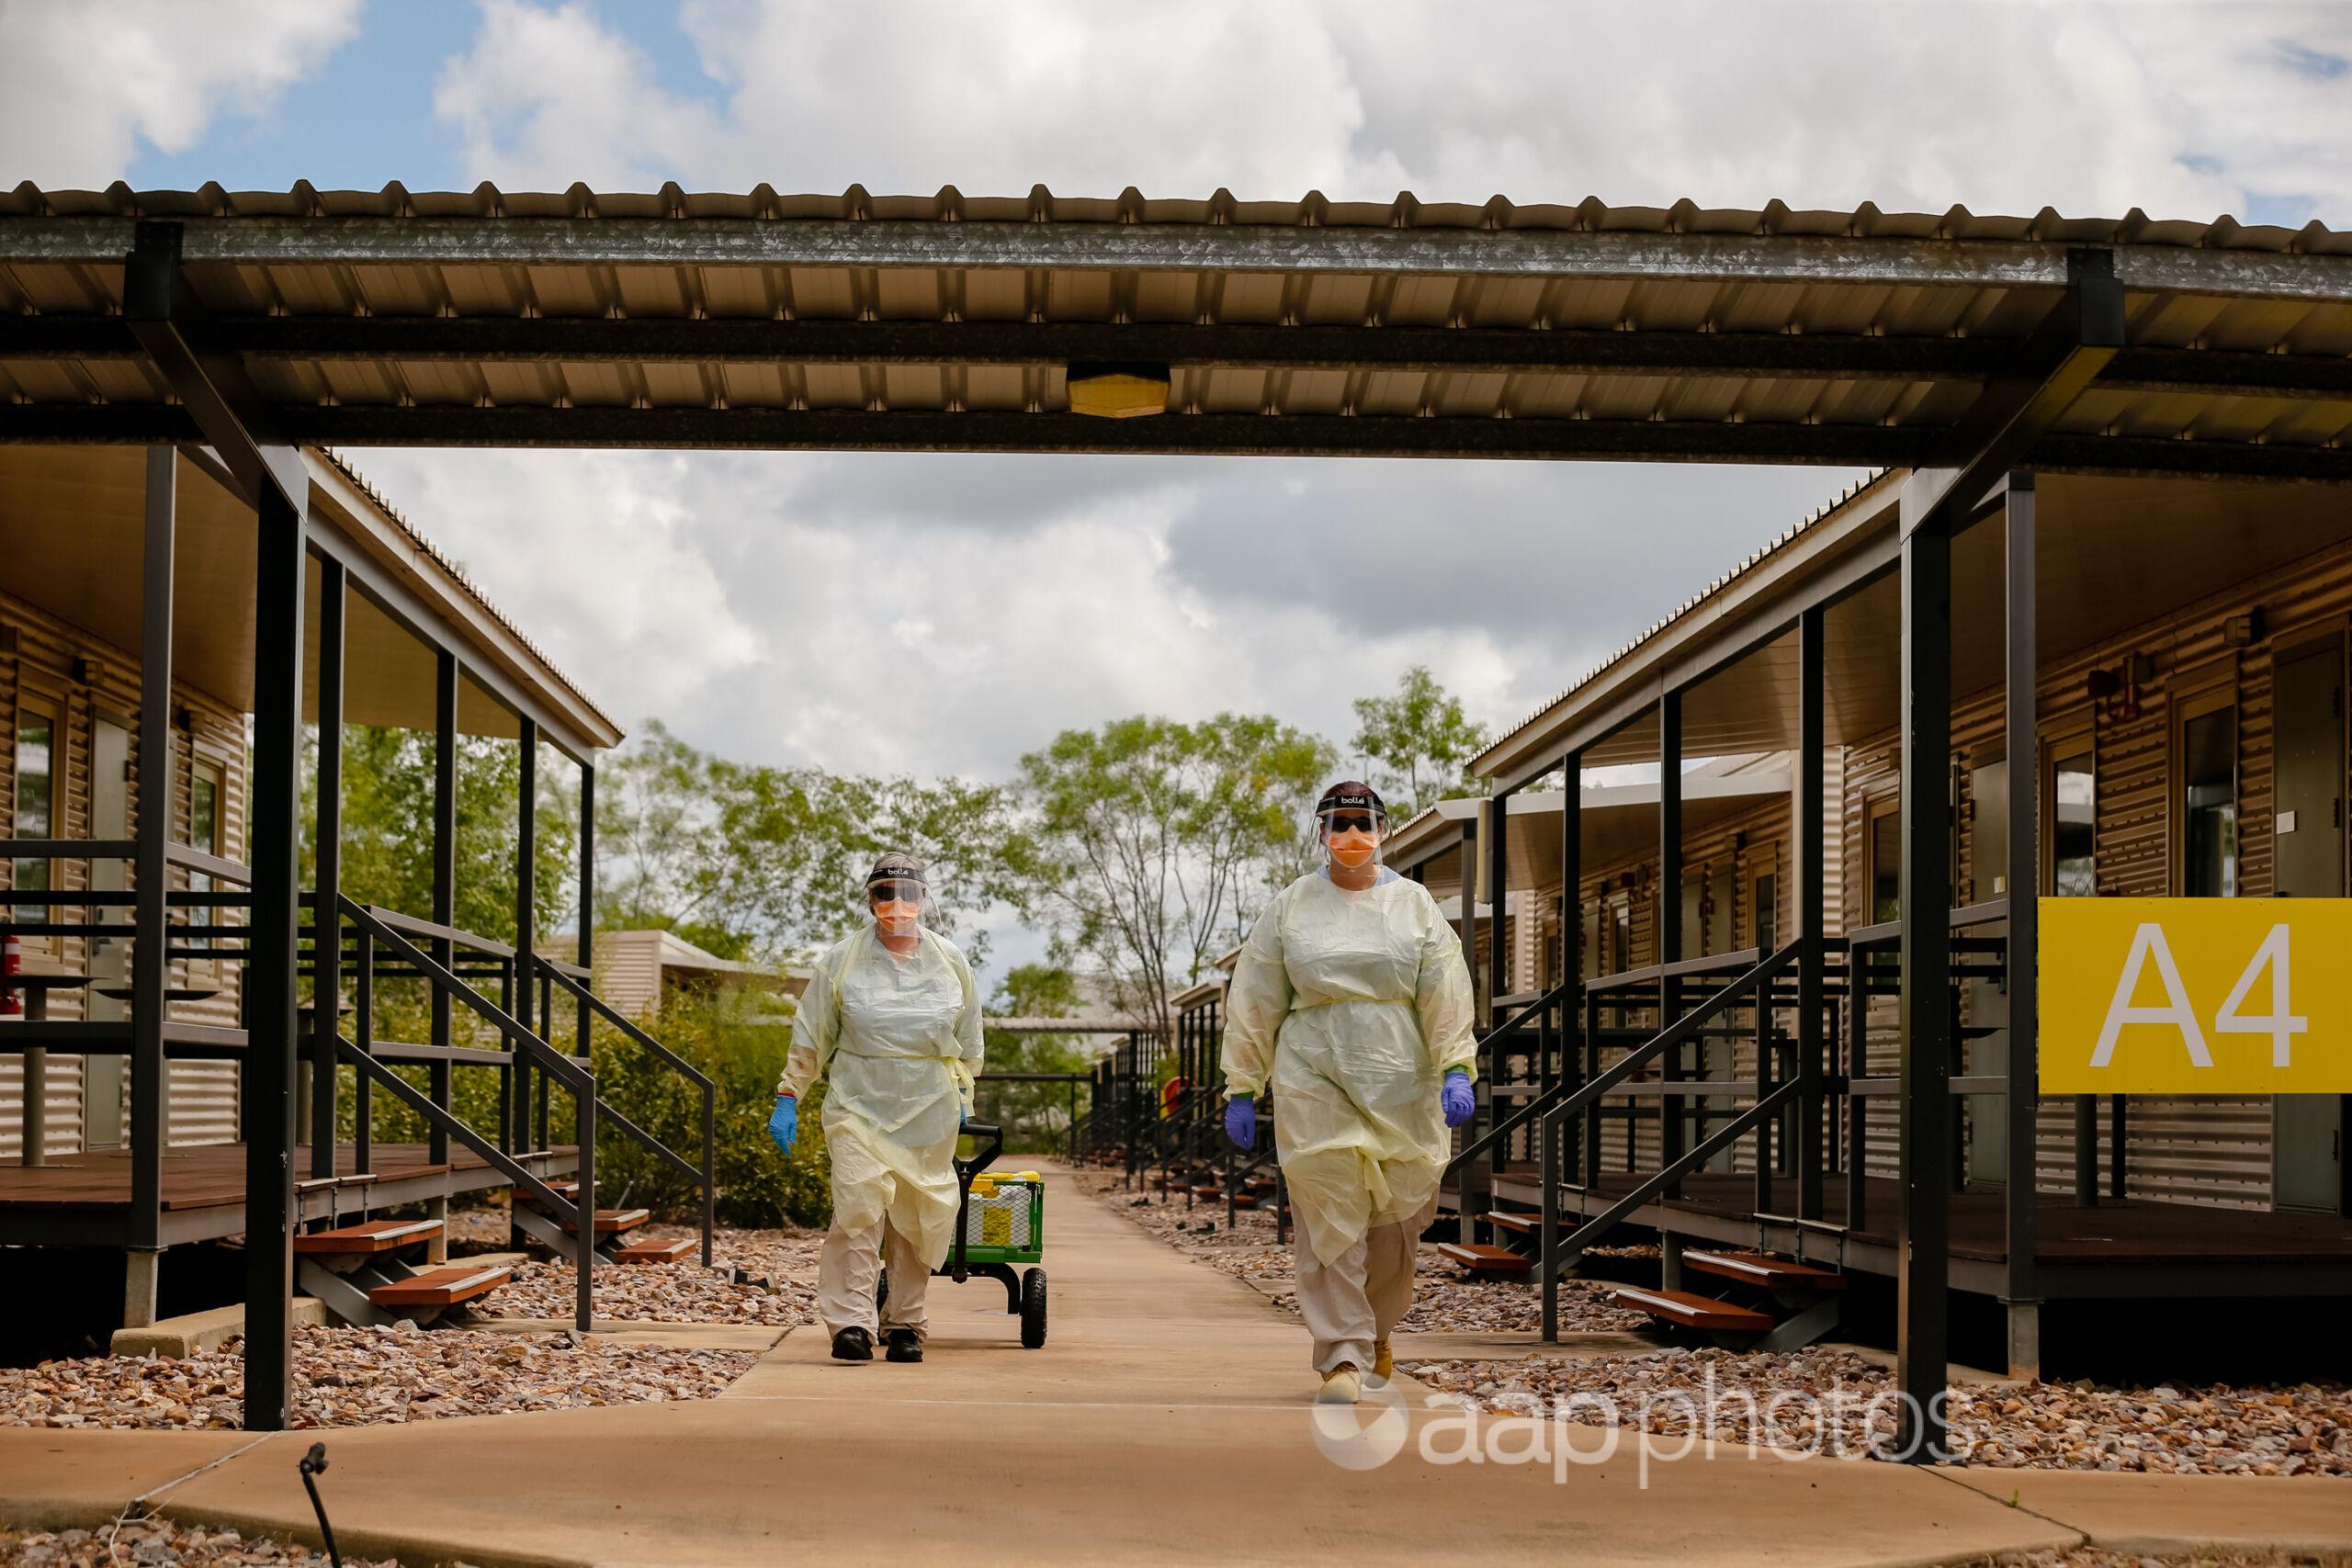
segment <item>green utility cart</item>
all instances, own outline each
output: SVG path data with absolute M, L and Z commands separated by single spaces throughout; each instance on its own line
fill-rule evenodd
M 954 1244 L 947 1259 L 932 1272 L 960 1283 L 976 1275 L 999 1280 L 1006 1289 L 1009 1314 L 1020 1317 L 1022 1346 L 1035 1350 L 1045 1343 L 1047 1326 L 1047 1278 L 1040 1264 L 1044 1242 L 1045 1184 L 1042 1176 L 1033 1171 L 1003 1176 L 983 1174 L 1002 1150 L 1002 1132 L 1000 1126 L 968 1122 L 962 1131 L 982 1145 L 972 1158 L 954 1158 L 959 1187 L 959 1213 Z M 878 1283 L 877 1303 L 887 1300 L 887 1271 Z

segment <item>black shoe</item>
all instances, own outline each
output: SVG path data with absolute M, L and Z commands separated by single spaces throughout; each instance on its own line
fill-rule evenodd
M 924 1359 L 921 1338 L 914 1330 L 907 1328 L 893 1328 L 886 1332 L 887 1346 L 886 1359 L 891 1362 L 920 1362 Z
M 833 1359 L 847 1361 L 870 1361 L 873 1354 L 871 1335 L 862 1327 L 852 1326 L 840 1330 L 833 1337 L 831 1353 Z

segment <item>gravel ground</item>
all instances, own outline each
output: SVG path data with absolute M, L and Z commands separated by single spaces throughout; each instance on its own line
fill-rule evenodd
M 1296 1313 L 1292 1247 L 1275 1244 L 1272 1210 L 1238 1211 L 1232 1229 L 1226 1228 L 1223 1204 L 1204 1202 L 1188 1212 L 1182 1203 L 1135 1205 L 1136 1194 L 1107 1176 L 1083 1175 L 1079 1179 L 1103 1201 L 1159 1238 L 1195 1258 L 1267 1289 L 1278 1309 Z M 1541 1326 L 1541 1302 L 1538 1289 L 1529 1282 L 1464 1279 L 1456 1268 L 1424 1247 L 1417 1262 L 1416 1300 L 1398 1327 L 1401 1332 L 1448 1333 L 1533 1332 Z M 1573 1333 L 1624 1331 L 1649 1325 L 1650 1319 L 1611 1303 L 1609 1285 L 1565 1280 L 1560 1295 L 1561 1328 Z
M 773 1289 L 734 1281 L 725 1266 L 707 1270 L 696 1261 L 663 1264 L 633 1264 L 597 1268 L 593 1281 L 594 1315 L 600 1319 L 705 1324 L 713 1323 L 794 1326 L 814 1322 L 813 1268 L 804 1280 L 778 1279 Z M 517 1263 L 512 1279 L 479 1303 L 485 1314 L 507 1317 L 571 1318 L 574 1307 L 577 1276 L 573 1264 L 560 1259 Z
M 2352 1389 L 2307 1383 L 2290 1387 L 2104 1388 L 2084 1383 L 1994 1384 L 1954 1386 L 1949 1419 L 1966 1464 L 1990 1467 L 2279 1475 L 2352 1476 Z M 1871 1425 L 1871 1398 L 1892 1391 L 1891 1373 L 1849 1352 L 1818 1348 L 1787 1354 L 1673 1349 L 1645 1355 L 1501 1362 L 1441 1361 L 1408 1365 L 1414 1377 L 1492 1412 L 1526 1415 L 1556 1412 L 1590 1424 L 1635 1426 L 1669 1437 L 1699 1430 L 1717 1439 L 1852 1454 L 1864 1452 Z
M 160 1564 L 177 1564 L 188 1568 L 230 1568 L 233 1565 L 274 1565 L 323 1563 L 328 1558 L 300 1543 L 245 1538 L 234 1529 L 184 1526 L 164 1517 L 117 1520 L 95 1529 L 15 1532 L 0 1527 L 0 1568 L 145 1568 Z M 401 1568 L 395 1559 L 361 1559 L 346 1552 L 342 1559 L 345 1568 Z
M 404 1324 L 390 1329 L 304 1326 L 296 1330 L 296 1426 L 306 1427 L 374 1425 L 447 1416 L 699 1399 L 717 1395 L 757 1359 L 751 1352 L 672 1349 L 593 1339 L 582 1346 L 567 1334 L 534 1337 L 419 1330 Z M 221 1348 L 184 1359 L 94 1357 L 46 1362 L 31 1369 L 0 1369 L 0 1426 L 182 1429 L 237 1427 L 243 1390 L 241 1347 L 234 1339 Z

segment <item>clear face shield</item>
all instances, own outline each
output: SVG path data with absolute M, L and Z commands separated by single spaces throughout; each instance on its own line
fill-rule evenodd
M 915 935 L 929 919 L 932 908 L 926 885 L 922 879 L 908 875 L 887 875 L 869 880 L 865 887 L 865 911 L 881 935 L 890 938 L 904 938 Z
M 1356 801 L 1344 798 L 1324 802 L 1316 814 L 1317 840 L 1322 846 L 1326 867 L 1355 871 L 1381 865 L 1386 826 L 1385 810 L 1370 800 Z

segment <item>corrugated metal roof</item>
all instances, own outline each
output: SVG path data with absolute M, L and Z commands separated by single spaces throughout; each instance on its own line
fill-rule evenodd
M 343 455 L 327 447 L 311 449 L 340 473 L 418 553 L 427 558 L 440 573 L 502 628 L 568 693 L 617 735 L 625 732 L 544 650 L 475 583 L 458 562 L 413 525 L 368 479 L 360 473 Z
M 673 182 L 654 193 L 600 193 L 581 183 L 562 192 L 504 192 L 488 182 L 464 192 L 413 192 L 397 181 L 376 191 L 321 190 L 306 180 L 283 192 L 231 192 L 212 182 L 195 191 L 135 191 L 120 181 L 104 190 L 45 191 L 28 180 L 0 195 L 0 216 L 204 218 L 609 219 L 1067 223 L 1561 231 L 1860 238 L 2105 245 L 2143 244 L 2303 254 L 2352 255 L 2352 231 L 2334 231 L 2315 220 L 2299 228 L 2242 223 L 2226 214 L 2209 220 L 2152 219 L 2137 207 L 2119 218 L 2064 216 L 2047 206 L 2031 217 L 1974 213 L 1961 204 L 1939 213 L 1883 210 L 1868 201 L 1852 210 L 1792 209 L 1777 199 L 1755 209 L 1703 209 L 1686 197 L 1668 206 L 1611 206 L 1593 197 L 1577 204 L 1516 204 L 1499 194 L 1482 203 L 1423 202 L 1408 191 L 1389 202 L 1332 202 L 1316 191 L 1295 200 L 1241 201 L 1223 188 L 1205 198 L 1148 198 L 1132 186 L 1112 198 L 1057 196 L 1040 185 L 1023 196 L 967 197 L 951 185 L 931 195 L 875 196 L 857 185 L 841 193 L 783 195 L 765 183 L 746 193 L 688 193 Z
M 1574 700 L 1584 688 L 1601 679 L 1676 624 L 1758 570 L 1811 529 L 1830 520 L 1873 489 L 1887 473 L 1882 470 L 1871 473 L 1770 541 L 1613 651 L 1501 734 L 1468 764 L 1474 773 L 1482 774 L 1489 759 L 1512 747 L 1521 733 Z
M 167 390 L 119 326 L 121 258 L 141 218 L 182 222 L 187 278 L 289 438 L 324 444 L 633 445 L 918 449 L 1205 451 L 1817 461 L 1883 467 L 1922 462 L 2062 299 L 2070 248 L 2107 250 L 2127 291 L 2130 345 L 2067 412 L 2047 465 L 2335 474 L 2352 417 L 2352 232 L 2213 221 L 1905 212 L 1510 203 L 1362 203 L 1117 197 L 912 196 L 651 193 L 376 192 L 45 191 L 27 184 L 0 196 L 0 398 L 62 439 L 165 439 Z M 1169 419 L 1093 421 L 1068 414 L 1068 365 L 1124 351 L 1170 367 Z

